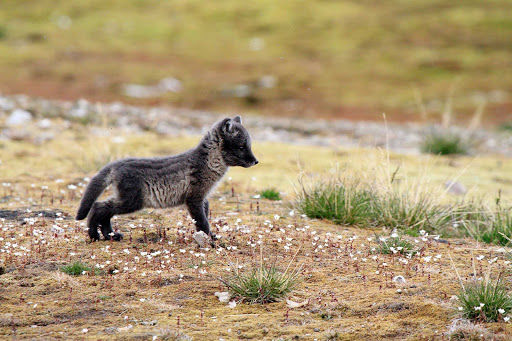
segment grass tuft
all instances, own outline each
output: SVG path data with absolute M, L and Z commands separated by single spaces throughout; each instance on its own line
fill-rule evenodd
M 501 276 L 494 282 L 489 279 L 480 281 L 472 281 L 461 288 L 457 296 L 459 300 L 462 310 L 461 310 L 463 317 L 475 322 L 495 322 L 503 320 L 504 317 L 512 311 L 512 298 L 509 294 L 506 288 L 501 281 Z
M 505 246 L 511 244 L 512 238 L 512 207 L 504 208 L 501 203 L 501 196 L 500 194 L 496 200 L 496 209 L 492 210 L 483 208 L 471 216 L 471 219 L 464 220 L 463 224 L 470 236 L 475 239 L 487 243 Z
M 441 206 L 427 188 L 420 186 L 407 187 L 390 183 L 380 187 L 376 185 L 377 180 L 362 181 L 337 178 L 326 182 L 318 182 L 309 189 L 301 182 L 301 191 L 297 203 L 298 208 L 310 218 L 328 219 L 338 224 L 344 224 L 364 227 L 381 226 L 413 231 L 426 230 L 430 232 L 439 228 L 442 223 L 449 220 L 449 211 Z
M 376 225 L 413 231 L 418 231 L 422 229 L 432 232 L 442 227 L 442 221 L 447 219 L 449 213 L 436 201 L 436 197 L 425 188 L 419 187 L 404 188 L 398 187 L 391 187 L 382 194 L 376 197 L 376 201 L 373 206 L 373 217 Z
M 264 190 L 260 193 L 261 197 L 270 200 L 282 200 L 278 191 L 273 188 L 269 188 Z
M 468 142 L 456 133 L 442 131 L 444 132 L 433 132 L 425 136 L 424 140 L 422 141 L 421 148 L 422 153 L 428 153 L 438 155 L 463 155 L 467 154 L 470 148 Z
M 505 132 L 512 132 L 512 122 L 506 122 L 499 125 L 498 130 Z
M 78 261 L 76 261 L 76 262 L 66 266 L 62 267 L 60 270 L 65 273 L 72 276 L 80 276 L 85 272 L 89 272 L 93 269 L 91 267 Z
M 337 224 L 343 224 L 360 226 L 368 224 L 372 221 L 372 203 L 375 203 L 376 199 L 374 194 L 366 185 L 358 186 L 339 179 L 334 179 L 327 182 L 317 183 L 309 190 L 301 183 L 302 190 L 298 202 L 299 209 L 310 218 L 325 219 L 331 220 Z
M 290 271 L 281 272 L 275 265 L 267 266 L 262 265 L 241 273 L 238 269 L 234 269 L 234 273 L 226 280 L 221 281 L 227 286 L 231 296 L 237 299 L 251 303 L 257 303 L 264 304 L 277 301 L 285 297 L 291 292 L 300 284 L 302 277 L 300 272 L 300 268 Z

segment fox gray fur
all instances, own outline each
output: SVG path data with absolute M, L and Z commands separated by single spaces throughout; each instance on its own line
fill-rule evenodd
M 252 152 L 250 135 L 242 125 L 241 117 L 237 116 L 232 119 L 228 118 L 218 122 L 208 131 L 197 147 L 177 155 L 154 158 L 127 158 L 107 164 L 92 178 L 86 189 L 76 216 L 77 221 L 88 217 L 89 236 L 93 240 L 100 240 L 99 227 L 105 239 L 122 240 L 122 233 L 113 233 L 110 220 L 114 215 L 131 213 L 144 208 L 167 208 L 184 204 L 195 221 L 197 231 L 203 231 L 213 239 L 216 237 L 211 233 L 208 221 L 209 207 L 207 197 L 216 184 L 225 174 L 230 166 L 250 167 L 259 163 Z M 110 184 L 114 194 L 103 201 L 95 201 Z

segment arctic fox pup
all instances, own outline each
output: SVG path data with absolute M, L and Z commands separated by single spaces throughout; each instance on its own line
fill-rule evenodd
M 214 239 L 210 229 L 208 220 L 209 206 L 207 197 L 215 185 L 226 173 L 229 166 L 241 166 L 247 168 L 259 163 L 251 151 L 251 137 L 244 127 L 240 115 L 232 118 L 226 118 L 216 123 L 206 134 L 197 147 L 177 155 L 152 158 L 127 158 L 107 164 L 92 178 L 86 189 L 76 216 L 77 221 L 88 217 L 89 236 L 93 240 L 100 240 L 99 227 L 105 239 L 121 240 L 123 236 L 119 233 L 113 233 L 110 220 L 114 215 L 131 213 L 147 207 L 158 208 L 173 207 L 184 204 L 195 221 L 197 231 L 202 231 Z M 103 201 L 95 201 L 110 184 L 114 194 Z

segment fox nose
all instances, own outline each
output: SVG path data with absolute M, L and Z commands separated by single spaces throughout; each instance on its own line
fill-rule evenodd
M 254 165 L 258 164 L 259 162 L 260 161 L 256 160 L 254 161 Z

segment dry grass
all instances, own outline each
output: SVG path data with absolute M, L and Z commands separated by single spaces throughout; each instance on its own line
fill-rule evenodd
M 88 140 L 79 138 L 83 128 L 68 130 L 42 147 L 23 142 L 5 142 L 0 167 L 2 180 L 12 185 L 0 188 L 0 212 L 11 217 L 0 222 L 0 265 L 6 272 L 0 276 L 0 338 L 87 339 L 150 339 L 154 336 L 171 339 L 189 336 L 195 339 L 287 339 L 295 337 L 382 340 L 441 339 L 448 329 L 457 303 L 451 297 L 457 293 L 459 282 L 447 254 L 451 255 L 461 277 L 483 276 L 489 260 L 497 258 L 491 265 L 506 270 L 511 267 L 505 253 L 496 247 L 479 244 L 471 240 L 437 240 L 429 236 L 404 237 L 419 250 L 409 258 L 398 253 L 382 254 L 375 252 L 381 245 L 374 235 L 383 233 L 382 228 L 358 229 L 310 219 L 290 210 L 292 187 L 297 178 L 296 163 L 300 160 L 305 169 L 321 174 L 332 166 L 333 159 L 356 169 L 362 163 L 379 163 L 382 156 L 378 151 L 335 151 L 331 149 L 255 143 L 255 153 L 262 162 L 252 169 L 232 169 L 211 200 L 213 230 L 224 237 L 215 249 L 199 249 L 192 239 L 193 226 L 183 210 L 148 210 L 118 218 L 113 225 L 126 235 L 122 242 L 103 242 L 89 243 L 82 224 L 72 221 L 86 177 L 93 174 L 79 172 L 72 161 L 95 153 L 85 148 Z M 287 298 L 295 302 L 306 302 L 301 307 L 291 308 L 283 301 L 262 305 L 238 304 L 233 308 L 219 301 L 213 293 L 228 290 L 216 278 L 226 276 L 233 263 L 249 269 L 260 261 L 260 244 L 263 248 L 262 260 L 274 264 L 304 264 L 302 284 Z M 119 153 L 134 155 L 156 155 L 164 149 L 174 152 L 195 145 L 197 138 L 166 139 L 146 134 L 126 138 L 126 143 L 119 146 Z M 483 158 L 472 164 L 470 176 L 462 175 L 460 179 L 483 186 L 474 191 L 488 191 L 500 186 L 505 197 L 511 188 L 493 179 L 509 171 L 507 163 L 490 172 L 489 167 L 496 167 L 497 158 Z M 73 278 L 58 271 L 62 266 L 80 261 L 100 270 Z M 283 202 L 255 199 L 253 195 L 270 186 L 289 193 L 283 196 Z M 440 165 L 431 175 L 432 182 L 441 182 L 454 167 L 448 159 L 435 158 Z M 391 155 L 389 160 L 417 169 L 426 159 Z M 490 332 L 511 336 L 512 328 L 508 323 L 488 323 L 485 328 Z M 485 257 L 475 260 L 475 268 L 469 266 L 472 252 Z M 407 283 L 396 283 L 391 280 L 401 274 Z M 454 161 L 463 165 L 468 159 L 461 158 Z M 510 281 L 510 275 L 505 271 L 503 280 Z M 405 166 L 404 172 L 415 173 Z M 28 219 L 16 219 L 14 214 Z

